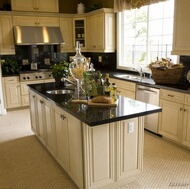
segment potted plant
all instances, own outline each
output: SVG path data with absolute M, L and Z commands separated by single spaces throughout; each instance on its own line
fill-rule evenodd
M 55 78 L 56 86 L 64 86 L 64 82 L 60 80 L 64 77 L 67 78 L 70 73 L 69 68 L 69 62 L 65 61 L 66 60 L 62 60 L 60 61 L 57 63 L 56 63 L 51 66 L 50 67 L 52 75 Z
M 16 60 L 6 59 L 5 61 L 1 61 L 2 65 L 2 74 L 5 75 L 14 74 L 18 73 L 21 69 L 21 67 Z

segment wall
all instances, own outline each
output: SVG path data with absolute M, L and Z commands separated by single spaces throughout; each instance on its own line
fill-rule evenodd
M 113 8 L 113 6 L 114 0 L 66 0 L 62 1 L 64 0 L 59 0 L 59 12 L 62 13 L 77 13 L 77 3 L 78 5 L 81 1 L 83 3 L 86 8 L 92 7 L 93 5 L 101 2 L 104 8 Z

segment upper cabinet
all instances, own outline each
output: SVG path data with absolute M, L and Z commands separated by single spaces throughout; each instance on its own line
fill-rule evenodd
M 60 28 L 65 44 L 61 44 L 61 52 L 72 52 L 74 51 L 73 38 L 73 18 L 71 17 L 67 17 L 69 18 L 60 18 Z
M 190 13 L 189 9 L 190 5 L 190 1 L 188 0 L 175 0 L 175 4 L 174 19 L 174 28 L 173 47 L 172 54 L 177 55 L 190 55 L 190 37 L 189 33 L 190 23 L 189 21 L 190 17 Z
M 0 55 L 8 55 L 15 54 L 14 42 L 13 38 L 12 23 L 12 16 L 6 15 L 1 15 L 0 18 Z
M 59 26 L 59 18 L 57 17 L 51 17 L 35 16 L 37 17 L 33 16 L 13 16 L 13 25 L 20 26 L 56 26 L 54 27 Z
M 86 49 L 86 18 L 84 17 L 75 17 L 77 18 L 73 18 L 73 27 L 74 33 L 73 31 L 74 41 L 74 47 L 76 47 L 76 41 L 79 41 L 80 43 L 81 50 L 82 49 Z
M 27 11 L 44 12 L 53 12 L 58 13 L 59 11 L 59 1 L 57 0 L 27 0 L 27 3 L 26 0 L 11 0 L 11 4 L 13 12 L 14 11 Z
M 115 52 L 115 14 L 113 13 L 113 9 L 99 9 L 101 10 L 94 11 L 87 16 L 87 48 L 89 52 Z

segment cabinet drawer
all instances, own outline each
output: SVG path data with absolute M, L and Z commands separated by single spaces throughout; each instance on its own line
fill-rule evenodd
M 161 89 L 160 92 L 160 98 L 176 102 L 183 103 L 184 103 L 185 95 L 185 94 L 173 91 Z
M 119 89 L 120 88 L 127 90 L 134 91 L 135 93 L 136 88 L 136 84 L 132 82 L 125 81 L 116 79 L 110 78 L 110 82 L 112 83 L 116 83 L 116 85 Z
M 17 76 L 13 76 L 15 77 L 5 77 L 4 80 L 6 84 L 17 83 L 19 82 L 19 77 Z
M 190 95 L 186 94 L 185 95 L 185 105 L 190 105 Z

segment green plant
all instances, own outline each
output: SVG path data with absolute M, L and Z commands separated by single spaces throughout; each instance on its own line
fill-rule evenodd
M 21 67 L 16 60 L 6 59 L 5 61 L 1 61 L 2 65 L 2 73 L 3 75 L 12 74 L 18 73 L 21 69 Z
M 103 7 L 101 2 L 97 3 L 95 3 L 91 6 L 86 8 L 85 11 L 86 12 L 88 12 L 99 9 Z
M 66 60 L 62 60 L 58 63 L 53 64 L 55 65 L 50 66 L 51 72 L 52 72 L 52 76 L 55 78 L 67 77 L 69 74 L 70 73 L 69 68 L 69 62 L 64 61 Z

